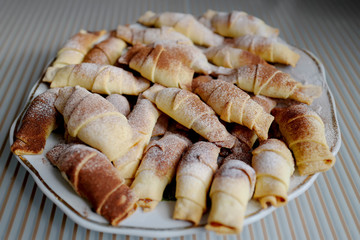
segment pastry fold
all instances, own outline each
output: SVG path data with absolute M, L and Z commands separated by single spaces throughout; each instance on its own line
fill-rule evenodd
M 279 30 L 268 25 L 262 20 L 256 17 L 249 15 L 245 12 L 239 11 L 224 12 L 220 12 L 209 10 L 202 16 L 200 21 L 205 22 L 205 25 L 209 25 L 216 32 L 223 36 L 228 37 L 236 37 L 246 35 L 248 34 L 264 36 L 276 36 L 279 34 Z
M 276 63 L 280 63 L 288 65 L 295 67 L 297 63 L 300 58 L 300 55 L 290 49 L 289 45 L 284 42 L 284 41 L 277 37 L 267 37 L 252 35 L 247 35 L 239 37 L 229 40 L 228 39 L 228 44 L 233 47 L 242 49 L 250 52 L 259 56 L 265 60 L 269 62 Z
M 308 175 L 328 170 L 335 164 L 335 157 L 331 152 L 327 143 L 325 135 L 325 127 L 323 121 L 317 113 L 305 105 L 301 104 L 297 105 L 293 105 L 286 108 L 276 108 L 271 112 L 275 117 L 275 121 L 278 123 L 280 131 L 284 138 L 289 148 L 292 150 L 300 175 Z
M 175 171 L 178 163 L 181 158 L 183 152 L 188 148 L 191 143 L 187 138 L 179 134 L 167 132 L 161 139 L 151 141 L 146 150 L 140 165 L 136 173 L 135 178 L 131 186 L 131 187 L 139 198 L 138 205 L 143 208 L 144 211 L 152 211 L 162 199 L 165 188 L 171 181 L 175 174 Z
M 39 95 L 32 100 L 29 107 L 26 111 L 21 123 L 20 128 L 16 131 L 15 136 L 15 140 L 11 147 L 12 152 L 17 155 L 38 154 L 42 153 L 46 144 L 46 141 L 51 132 L 58 126 L 57 118 L 60 116 L 54 105 L 58 94 L 59 89 L 50 89 Z
M 220 150 L 220 148 L 209 142 L 199 141 L 192 145 L 182 158 L 177 169 L 176 178 L 176 194 L 175 192 L 176 202 L 173 217 L 175 219 L 191 221 L 194 225 L 197 225 L 206 209 L 207 194 L 211 184 L 213 176 L 218 167 L 217 161 Z
M 231 47 L 227 45 L 219 45 L 221 46 L 217 46 L 209 48 L 205 50 L 205 54 L 208 60 L 215 64 L 215 65 L 224 67 L 229 68 L 237 68 L 245 65 L 254 64 L 266 64 L 266 62 L 260 57 L 248 51 Z
M 223 147 L 230 148 L 234 145 L 235 137 L 230 134 L 226 129 L 224 125 L 220 122 L 212 108 L 200 100 L 200 98 L 195 94 L 189 91 L 176 88 L 166 88 L 160 85 L 156 84 L 144 92 L 144 96 L 157 105 L 157 108 L 187 128 L 192 129 L 201 136 L 219 146 Z
M 255 131 L 255 132 L 261 140 L 267 139 L 270 126 L 274 118 L 270 114 L 266 113 L 260 105 L 251 99 L 249 95 L 231 83 L 220 80 L 211 80 L 208 78 L 198 78 L 194 80 L 194 85 L 195 86 L 194 92 L 200 96 L 202 100 L 212 107 L 217 114 L 219 114 L 221 119 L 227 122 L 235 122 Z
M 121 176 L 125 178 L 126 184 L 130 185 L 133 180 L 141 159 L 143 155 L 144 150 L 148 144 L 152 135 L 153 130 L 158 119 L 160 115 L 159 111 L 152 102 L 146 99 L 139 96 L 138 100 L 136 104 L 131 112 L 128 117 L 128 121 L 133 130 L 133 145 L 126 154 L 117 159 L 113 162 L 114 166 L 119 170 Z
M 86 88 L 86 89 L 95 93 L 106 94 L 111 94 L 115 93 L 120 94 L 137 95 L 150 87 L 150 82 L 145 79 L 135 77 L 132 73 L 125 70 L 124 69 L 109 65 L 100 65 L 92 63 L 80 63 L 82 64 L 69 65 L 57 69 L 52 76 L 48 76 L 51 78 L 51 88 L 71 86 L 80 86 Z
M 180 58 L 184 56 L 179 56 L 168 50 L 164 47 L 160 45 L 146 45 L 137 44 L 130 48 L 126 54 L 119 59 L 120 64 L 128 64 L 130 68 L 140 73 L 144 77 L 154 83 L 158 83 L 164 86 L 171 87 L 176 87 L 184 89 L 190 89 L 194 73 L 194 70 L 184 64 L 185 59 Z
M 312 84 L 304 85 L 291 77 L 290 74 L 283 72 L 270 65 L 256 64 L 258 65 L 248 65 L 237 68 L 231 75 L 220 75 L 218 79 L 237 84 L 236 85 L 240 88 L 248 92 L 252 92 L 256 95 L 262 95 L 275 98 L 292 99 L 310 105 L 314 99 L 320 97 L 322 90 L 321 86 L 311 85 Z
M 94 208 L 95 212 L 101 215 L 109 221 L 111 225 L 117 225 L 123 220 L 129 216 L 135 211 L 137 207 L 136 203 L 138 199 L 134 192 L 124 183 L 124 179 L 119 175 L 117 170 L 112 165 L 105 155 L 94 149 L 85 145 L 79 144 L 72 145 L 70 144 L 59 144 L 49 151 L 46 155 L 50 162 L 58 168 L 64 177 L 71 185 L 78 195 L 87 199 Z
M 241 160 L 230 159 L 224 162 L 217 171 L 210 189 L 211 207 L 207 223 L 205 227 L 208 230 L 212 230 L 219 234 L 235 234 L 241 232 L 248 202 L 251 198 L 254 190 L 256 176 L 254 169 Z
M 91 93 L 85 89 L 80 87 L 67 87 L 59 90 L 59 95 L 55 102 L 56 109 L 62 114 L 70 136 L 79 138 L 81 140 L 85 143 L 101 151 L 112 161 L 116 160 L 125 154 L 132 145 L 132 139 L 133 131 L 125 116 L 118 111 L 112 104 L 100 95 Z
M 260 144 L 260 146 L 253 150 L 252 166 L 256 173 L 256 184 L 253 198 L 259 201 L 263 209 L 269 206 L 279 207 L 287 204 L 287 194 L 290 182 L 290 178 L 294 171 L 294 160 L 290 151 L 284 142 L 276 139 L 268 139 Z
M 223 41 L 223 37 L 216 34 L 209 29 L 201 23 L 193 16 L 190 14 L 179 13 L 173 12 L 165 12 L 157 14 L 151 11 L 148 11 L 138 19 L 138 22 L 146 26 L 162 27 L 163 26 L 173 27 L 175 31 L 179 32 L 192 40 L 196 44 L 206 46 L 206 47 L 220 45 Z
M 130 25 L 128 26 L 118 25 L 116 36 L 133 45 L 138 44 L 151 44 L 156 41 L 163 40 L 168 40 L 175 41 L 179 43 L 190 44 L 192 45 L 193 43 L 191 40 L 182 34 L 176 31 L 170 27 L 152 28 L 142 27 L 135 25 Z

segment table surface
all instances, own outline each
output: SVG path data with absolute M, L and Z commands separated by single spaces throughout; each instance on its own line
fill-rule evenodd
M 220 11 L 243 10 L 280 29 L 280 36 L 289 43 L 312 52 L 322 61 L 325 67 L 327 81 L 336 101 L 337 115 L 342 135 L 342 143 L 335 166 L 329 171 L 321 174 L 311 188 L 300 196 L 261 220 L 248 226 L 237 236 L 219 236 L 210 232 L 180 237 L 178 239 L 302 239 L 360 239 L 360 191 L 359 166 L 360 146 L 358 142 L 360 135 L 360 48 L 360 1 L 340 0 L 317 1 L 303 0 L 291 0 L 287 1 L 271 0 L 234 1 L 236 0 L 178 1 L 147 0 L 115 1 L 104 0 L 100 1 L 74 0 L 55 1 L 37 0 L 28 1 L 14 0 L 0 0 L 0 165 L 0 239 L 46 239 L 50 238 L 71 239 L 132 239 L 139 238 L 91 231 L 76 224 L 60 210 L 43 194 L 27 171 L 21 166 L 10 151 L 9 144 L 9 129 L 14 119 L 25 105 L 30 88 L 39 77 L 47 63 L 55 56 L 57 51 L 67 39 L 81 29 L 95 30 L 116 28 L 120 24 L 132 23 L 148 9 L 158 12 L 169 11 L 188 12 L 198 16 L 208 9 L 215 9 Z

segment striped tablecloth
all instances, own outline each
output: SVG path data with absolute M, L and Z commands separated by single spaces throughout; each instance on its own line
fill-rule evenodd
M 240 235 L 223 237 L 209 232 L 196 235 L 184 236 L 176 239 L 351 239 L 360 239 L 360 181 L 359 177 L 360 129 L 360 5 L 359 1 L 342 0 L 312 1 L 308 0 L 268 1 L 264 0 L 240 1 L 233 0 L 181 1 L 141 0 L 123 1 L 109 0 L 95 1 L 79 0 L 50 1 L 42 0 L 0 0 L 0 197 L 0 239 L 138 239 L 138 237 L 115 235 L 88 230 L 76 224 L 65 215 L 41 192 L 30 175 L 18 162 L 9 150 L 8 131 L 14 119 L 24 106 L 29 89 L 39 77 L 47 63 L 55 56 L 57 51 L 70 36 L 82 29 L 95 30 L 116 28 L 118 24 L 134 23 L 141 14 L 150 9 L 156 12 L 169 11 L 188 12 L 198 16 L 210 8 L 222 11 L 243 10 L 264 20 L 269 24 L 280 29 L 280 36 L 289 43 L 312 52 L 324 63 L 328 83 L 336 101 L 337 115 L 342 135 L 342 143 L 335 166 L 329 171 L 320 175 L 312 187 L 302 195 L 261 220 L 244 228 Z

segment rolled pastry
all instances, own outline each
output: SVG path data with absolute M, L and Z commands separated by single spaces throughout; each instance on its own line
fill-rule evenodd
M 276 139 L 268 139 L 260 144 L 260 146 L 253 150 L 252 166 L 256 173 L 256 181 L 255 190 L 253 198 L 259 201 L 263 209 L 269 206 L 279 207 L 287 204 L 287 193 L 289 188 L 290 178 L 294 171 L 294 160 L 290 151 L 284 142 Z
M 152 135 L 153 130 L 158 119 L 160 115 L 159 111 L 152 102 L 146 99 L 141 96 L 139 96 L 138 100 L 128 117 L 128 121 L 133 130 L 133 145 L 126 154 L 117 159 L 113 162 L 114 166 L 119 170 L 121 176 L 125 178 L 126 184 L 130 185 L 133 180 L 141 159 L 143 155 L 144 150 L 148 144 Z
M 123 220 L 129 216 L 135 211 L 137 207 L 136 203 L 138 199 L 134 192 L 124 183 L 124 179 L 119 175 L 117 170 L 112 165 L 105 155 L 94 149 L 82 144 L 69 145 L 65 144 L 59 144 L 49 151 L 46 155 L 50 162 L 58 168 L 64 177 L 71 185 L 76 192 L 82 197 L 86 198 L 94 208 L 96 212 L 101 215 L 109 221 L 111 225 L 117 225 Z
M 300 55 L 290 49 L 289 45 L 284 42 L 284 41 L 277 37 L 268 37 L 253 35 L 246 35 L 232 39 L 227 42 L 230 46 L 248 51 L 259 56 L 265 60 L 269 62 L 276 63 L 280 63 L 288 65 L 295 67 L 297 63 L 300 58 Z
M 131 141 L 132 139 L 133 131 L 125 116 L 118 111 L 109 101 L 97 94 L 91 93 L 85 89 L 80 87 L 67 87 L 59 90 L 59 95 L 55 102 L 56 109 L 63 115 L 64 121 L 67 125 L 68 133 L 73 137 L 77 137 L 87 144 L 101 151 L 112 161 L 116 160 L 125 154 L 133 144 Z
M 122 53 L 126 46 L 126 43 L 122 40 L 116 37 L 115 36 L 115 32 L 112 32 L 110 37 L 102 41 L 94 46 L 85 56 L 83 62 L 91 63 L 95 63 L 101 65 L 114 65 L 119 57 L 120 57 Z
M 117 29 L 117 36 L 127 42 L 133 45 L 138 44 L 150 44 L 160 40 L 170 40 L 178 42 L 178 43 L 193 44 L 191 40 L 182 34 L 177 32 L 173 28 L 169 27 L 153 28 L 141 27 L 134 25 L 125 26 L 119 25 Z
M 221 12 L 214 11 L 209 9 L 202 17 L 200 21 L 203 22 L 208 22 L 204 25 L 210 25 L 214 30 L 216 32 L 223 36 L 228 37 L 236 37 L 245 35 L 249 34 L 253 35 L 268 36 L 276 36 L 279 34 L 279 30 L 268 25 L 262 20 L 258 18 L 241 11 Z
M 177 169 L 176 178 L 176 194 L 175 192 L 176 202 L 173 217 L 175 219 L 191 221 L 195 226 L 198 224 L 203 214 L 206 210 L 206 203 L 208 191 L 214 174 L 218 167 L 217 161 L 220 149 L 219 147 L 209 142 L 199 141 L 192 145 L 182 158 Z
M 237 68 L 241 66 L 252 64 L 256 64 L 260 63 L 262 64 L 266 64 L 266 62 L 260 57 L 248 51 L 231 47 L 227 45 L 219 45 L 221 46 L 217 46 L 209 48 L 205 50 L 205 54 L 208 60 L 218 66 L 222 66 L 228 68 Z
M 150 82 L 145 79 L 136 77 L 130 72 L 118 67 L 107 65 L 100 65 L 92 63 L 80 63 L 82 64 L 70 65 L 60 68 L 53 72 L 54 74 L 51 78 L 51 88 L 70 86 L 80 86 L 86 88 L 86 89 L 95 93 L 106 94 L 114 94 L 112 93 L 120 94 L 137 95 L 150 87 Z
M 15 134 L 15 140 L 11 147 L 12 152 L 17 155 L 38 154 L 42 153 L 46 144 L 46 141 L 51 132 L 58 126 L 57 118 L 60 116 L 54 105 L 56 98 L 57 98 L 59 89 L 50 89 L 39 95 L 31 101 L 29 108 L 26 111 L 21 123 L 20 127 Z
M 304 85 L 291 77 L 290 74 L 283 72 L 270 65 L 256 64 L 258 65 L 248 65 L 237 68 L 235 72 L 229 75 L 225 75 L 219 76 L 219 79 L 236 84 L 240 88 L 248 92 L 252 92 L 256 95 L 262 95 L 275 98 L 292 99 L 310 105 L 314 99 L 320 97 L 322 89 L 321 86 L 317 86 L 309 84 L 308 85 Z
M 181 33 L 189 38 L 196 44 L 206 46 L 206 47 L 220 45 L 223 41 L 223 37 L 220 36 L 214 33 L 197 20 L 195 17 L 190 14 L 179 13 L 171 12 L 166 12 L 157 14 L 148 10 L 147 12 L 138 19 L 138 22 L 146 26 L 150 26 L 159 27 L 166 26 L 173 27 L 176 31 Z
M 224 162 L 215 174 L 213 182 L 210 189 L 211 207 L 207 223 L 205 227 L 208 230 L 212 230 L 219 234 L 234 234 L 239 233 L 242 229 L 244 219 L 247 205 L 253 194 L 256 176 L 254 169 L 244 162 L 240 160 L 231 159 Z
M 300 175 L 308 175 L 328 170 L 335 164 L 335 157 L 331 152 L 327 143 L 325 135 L 325 127 L 322 120 L 318 114 L 305 105 L 299 104 L 300 105 L 295 105 L 285 108 L 276 108 L 271 112 L 275 117 L 275 121 L 278 123 L 280 131 L 284 138 L 288 146 L 293 152 Z
M 219 114 L 221 119 L 227 122 L 234 122 L 242 125 L 254 131 L 261 140 L 267 139 L 269 128 L 273 120 L 273 116 L 265 112 L 263 108 L 257 103 L 251 99 L 249 95 L 231 83 L 219 80 L 213 80 L 202 78 L 198 78 L 193 81 L 199 81 L 199 83 L 194 83 L 194 86 L 198 86 L 193 91 L 200 96 L 202 100 L 212 107 L 217 114 Z
M 197 95 L 189 91 L 176 88 L 166 88 L 160 85 L 156 84 L 142 94 L 147 98 L 155 103 L 159 110 L 160 110 L 187 128 L 192 129 L 197 133 L 209 141 L 214 143 L 219 146 L 230 148 L 234 145 L 235 137 L 230 134 L 219 120 L 212 109 L 202 101 L 200 99 Z
M 125 116 L 128 116 L 131 110 L 130 108 L 130 104 L 126 97 L 122 96 L 124 95 L 116 94 L 111 94 L 106 97 L 106 101 L 107 100 L 114 105 L 117 110 Z
M 142 76 L 151 81 L 169 87 L 176 87 L 184 89 L 189 89 L 193 78 L 194 72 L 191 68 L 185 65 L 181 55 L 177 55 L 160 45 L 155 46 L 151 45 L 146 46 L 138 44 L 130 48 L 127 53 L 120 58 L 119 62 L 123 64 L 128 64 L 130 68 L 140 73 Z
M 143 208 L 144 211 L 150 211 L 154 209 L 162 198 L 165 188 L 171 181 L 175 173 L 176 167 L 184 151 L 188 148 L 191 143 L 188 139 L 181 135 L 168 132 L 160 139 L 151 141 L 146 150 L 144 156 L 138 169 L 131 187 L 139 198 L 138 205 Z

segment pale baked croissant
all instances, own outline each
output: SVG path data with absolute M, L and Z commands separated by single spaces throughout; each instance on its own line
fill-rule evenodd
M 59 90 L 58 98 L 56 99 L 55 104 L 56 109 L 63 115 L 64 121 L 67 125 L 67 130 L 72 137 L 76 137 L 91 146 L 98 149 L 102 152 L 112 161 L 116 160 L 125 154 L 133 144 L 132 139 L 133 131 L 125 116 L 118 111 L 112 104 L 100 95 L 91 93 L 85 89 L 80 87 L 67 87 Z
M 216 113 L 219 114 L 221 119 L 227 122 L 234 122 L 243 125 L 252 130 L 254 130 L 258 137 L 262 140 L 267 139 L 270 126 L 274 118 L 270 114 L 266 113 L 260 105 L 251 99 L 249 95 L 231 83 L 220 80 L 211 80 L 208 78 L 195 78 L 193 84 L 195 93 L 199 95 L 203 101 L 213 108 Z
M 51 89 L 42 93 L 36 97 L 32 100 L 29 107 L 26 111 L 24 116 L 21 122 L 20 128 L 16 131 L 15 136 L 15 140 L 11 147 L 11 151 L 16 155 L 41 154 L 46 144 L 46 141 L 51 132 L 58 126 L 57 118 L 60 116 L 54 105 L 56 98 L 57 98 L 59 89 Z
M 216 32 L 223 36 L 228 37 L 236 37 L 245 35 L 249 34 L 265 36 L 276 36 L 279 34 L 279 30 L 268 25 L 262 20 L 258 18 L 241 11 L 221 12 L 214 11 L 209 9 L 201 18 L 200 22 L 205 22 L 205 25 L 210 25 L 214 30 Z
M 259 201 L 263 209 L 269 206 L 277 207 L 286 205 L 287 201 L 288 191 L 290 182 L 290 178 L 294 171 L 294 160 L 291 152 L 288 148 L 285 143 L 277 139 L 268 139 L 260 144 L 260 146 L 253 150 L 252 166 L 256 173 L 256 181 L 255 190 L 253 198 Z
M 252 196 L 254 189 L 256 177 L 254 169 L 244 162 L 237 159 L 229 159 L 223 163 L 217 171 L 215 175 L 210 189 L 211 207 L 208 219 L 205 228 L 220 234 L 234 234 L 239 233 L 242 229 L 244 219 L 247 205 Z
M 120 94 L 137 95 L 150 87 L 150 82 L 143 78 L 137 78 L 131 73 L 121 68 L 109 65 L 100 65 L 92 63 L 82 63 L 80 64 L 70 65 L 60 68 L 53 72 L 54 74 L 48 76 L 51 83 L 50 88 L 73 86 L 81 86 L 93 92 L 103 94 L 111 94 L 115 93 Z
M 116 36 L 133 45 L 138 44 L 150 44 L 160 40 L 170 40 L 175 41 L 179 43 L 190 44 L 192 45 L 193 43 L 191 40 L 182 34 L 176 31 L 170 27 L 152 28 L 142 27 L 136 25 L 132 25 L 126 26 L 118 25 Z
M 241 49 L 246 50 L 259 56 L 265 60 L 269 62 L 286 64 L 295 67 L 299 59 L 300 59 L 300 55 L 295 52 L 283 41 L 279 38 L 275 37 L 268 37 L 252 35 L 247 35 L 239 37 L 232 39 L 226 41 L 230 46 Z
M 194 225 L 198 224 L 203 214 L 207 208 L 206 204 L 208 191 L 212 181 L 213 176 L 218 167 L 217 161 L 220 149 L 219 147 L 209 142 L 199 141 L 192 145 L 181 159 L 176 174 L 176 194 L 175 192 L 176 202 L 173 217 L 175 219 L 191 221 Z
M 235 68 L 246 65 L 253 64 L 266 64 L 266 62 L 260 57 L 248 51 L 231 47 L 227 45 L 219 45 L 221 46 L 217 46 L 209 48 L 205 50 L 205 54 L 209 61 L 213 63 L 218 66 L 222 66 L 228 68 Z
M 220 36 L 214 33 L 197 20 L 195 17 L 190 14 L 179 13 L 173 12 L 166 12 L 157 14 L 151 11 L 148 11 L 138 19 L 138 22 L 144 25 L 149 26 L 159 27 L 166 26 L 173 27 L 176 31 L 181 33 L 191 39 L 195 44 L 202 45 L 207 47 L 212 46 L 220 45 L 223 41 L 223 37 Z
M 212 109 L 208 105 L 201 101 L 197 95 L 189 91 L 176 88 L 166 88 L 160 85 L 156 84 L 143 93 L 144 97 L 155 103 L 159 110 L 160 110 L 187 128 L 192 129 L 207 140 L 214 143 L 219 146 L 230 148 L 234 145 L 235 137 L 230 134 L 219 120 Z
M 105 155 L 96 150 L 85 145 L 79 144 L 72 145 L 70 144 L 59 144 L 49 151 L 46 155 L 50 162 L 55 165 L 77 193 L 82 197 L 86 198 L 94 208 L 96 212 L 101 215 L 109 221 L 111 225 L 117 225 L 123 220 L 129 216 L 135 211 L 137 207 L 136 203 L 138 199 L 134 192 L 124 183 L 124 179 L 119 175 L 117 170 L 112 165 Z
M 288 146 L 293 152 L 300 175 L 308 175 L 328 170 L 335 164 L 335 157 L 331 152 L 327 143 L 325 135 L 325 126 L 320 116 L 314 111 L 305 105 L 301 104 L 297 105 L 293 105 L 286 108 L 276 108 L 271 112 L 275 116 L 275 120 L 278 124 L 281 133 L 285 139 Z
M 151 141 L 146 150 L 140 165 L 136 173 L 135 178 L 131 186 L 131 187 L 139 198 L 138 205 L 143 208 L 144 211 L 150 211 L 154 209 L 162 198 L 165 188 L 171 181 L 175 173 L 176 167 L 184 151 L 188 148 L 191 143 L 189 139 L 179 134 L 168 132 L 160 139 Z
M 253 92 L 256 96 L 258 94 L 274 98 L 291 99 L 310 105 L 314 99 L 320 97 L 322 90 L 321 86 L 312 85 L 310 84 L 304 85 L 292 78 L 290 74 L 285 73 L 270 65 L 256 64 L 258 65 L 250 65 L 239 67 L 231 75 L 221 75 L 218 79 L 233 83 L 234 83 L 240 88 L 249 92 Z

